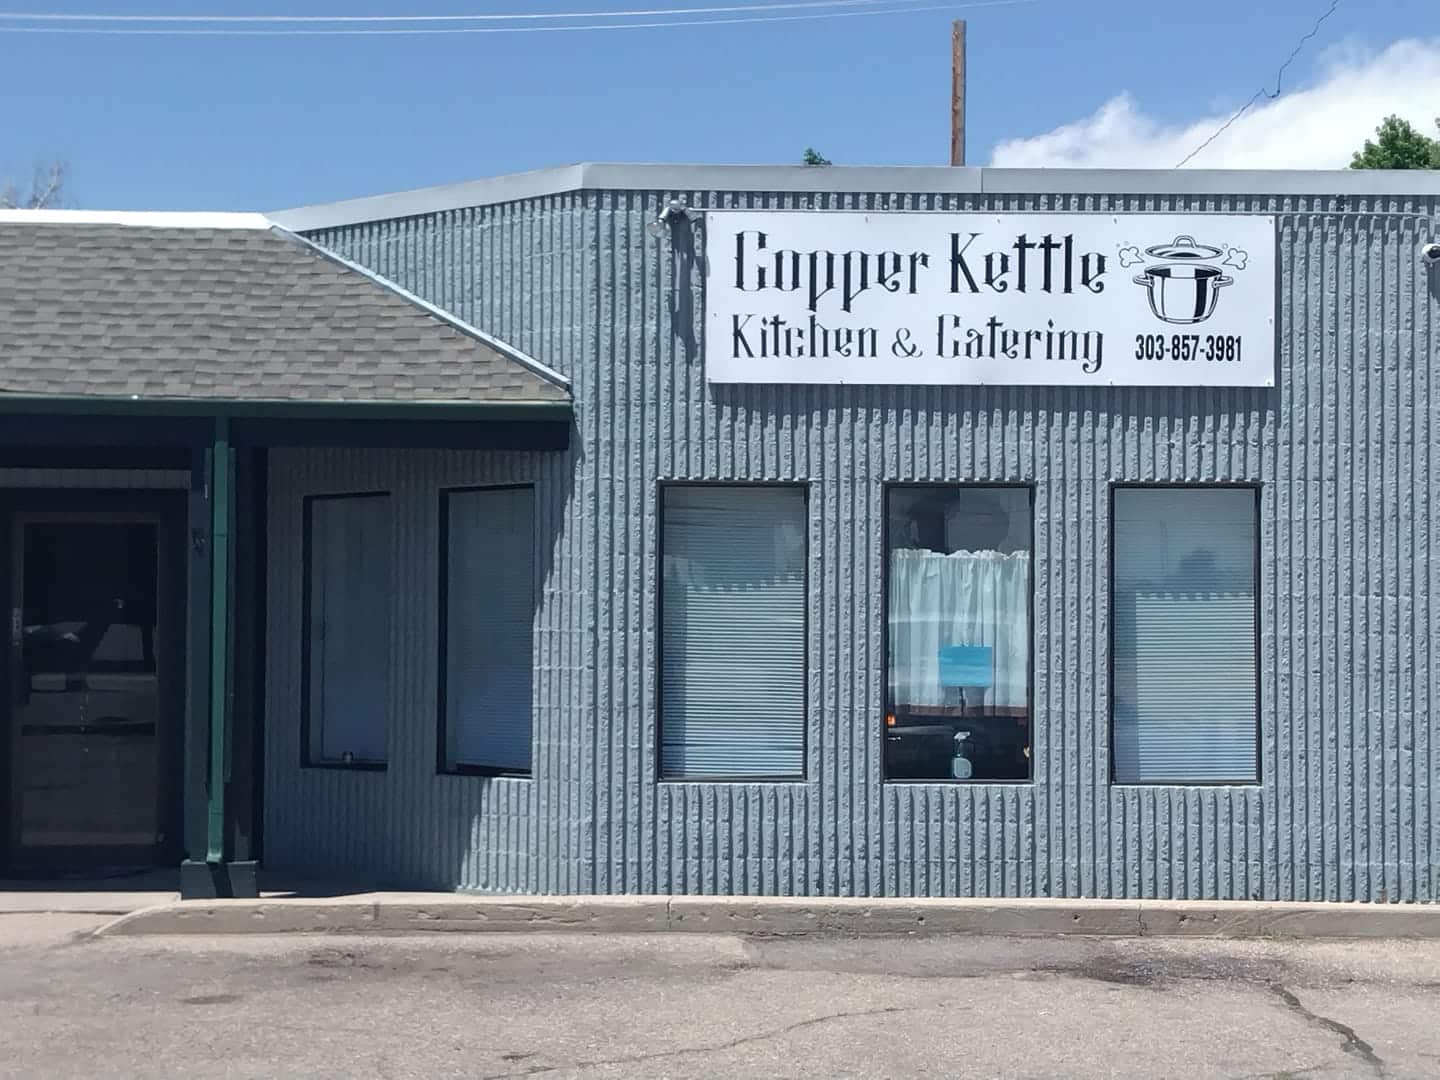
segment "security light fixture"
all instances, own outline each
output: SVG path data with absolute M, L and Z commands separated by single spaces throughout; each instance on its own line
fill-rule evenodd
M 689 215 L 688 208 L 681 202 L 677 200 L 671 200 L 655 220 L 646 224 L 646 231 L 653 239 L 660 239 L 669 228 L 687 219 Z

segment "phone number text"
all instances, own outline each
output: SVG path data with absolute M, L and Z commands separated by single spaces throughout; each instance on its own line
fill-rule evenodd
M 1142 334 L 1136 336 L 1136 358 L 1141 360 L 1176 361 L 1239 362 L 1242 358 L 1242 339 L 1239 335 L 1157 334 Z

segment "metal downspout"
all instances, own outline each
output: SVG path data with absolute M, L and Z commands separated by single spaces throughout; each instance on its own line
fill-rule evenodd
M 210 745 L 207 841 L 207 863 L 214 867 L 225 861 L 225 801 L 227 774 L 230 673 L 229 669 L 230 545 L 233 512 L 232 503 L 233 452 L 229 442 L 229 420 L 222 415 L 215 418 L 213 443 L 210 456 L 211 477 L 211 654 L 209 719 Z

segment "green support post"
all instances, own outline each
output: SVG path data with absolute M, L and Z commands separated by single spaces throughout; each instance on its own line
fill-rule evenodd
M 209 791 L 206 862 L 216 869 L 225 862 L 225 802 L 229 737 L 230 689 L 230 632 L 231 535 L 233 511 L 233 451 L 229 442 L 229 421 L 225 416 L 216 417 L 211 459 L 211 622 Z
M 191 855 L 181 866 L 181 893 L 184 898 L 249 897 L 257 896 L 257 867 L 249 852 L 237 863 L 228 838 L 233 815 L 226 796 L 231 779 L 232 729 L 235 710 L 235 636 L 231 628 L 240 598 L 234 592 L 236 553 L 236 456 L 226 415 L 215 416 L 213 436 L 206 456 L 204 480 L 208 496 L 208 521 L 199 513 L 194 520 L 205 522 L 209 537 L 196 533 L 196 550 L 203 553 L 206 564 L 192 580 L 200 589 L 208 572 L 209 593 L 200 592 L 207 610 L 196 609 L 197 623 L 192 624 L 192 643 L 208 662 L 191 664 L 190 678 L 205 681 L 191 699 L 198 721 L 189 732 L 195 739 L 208 741 L 208 754 L 202 753 L 194 766 L 204 774 L 205 799 L 198 843 L 190 847 Z M 208 652 L 202 651 L 208 634 Z
M 187 554 L 185 665 L 184 800 L 183 846 L 186 856 L 184 867 L 190 876 L 182 875 L 182 886 L 195 887 L 203 883 L 200 873 L 206 868 L 208 796 L 210 615 L 211 584 L 209 538 L 210 525 L 211 451 L 208 437 L 204 446 L 194 448 L 186 530 Z M 208 870 L 202 879 L 208 881 Z

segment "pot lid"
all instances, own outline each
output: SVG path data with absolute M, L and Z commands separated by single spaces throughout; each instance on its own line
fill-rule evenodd
M 1221 255 L 1221 249 L 1211 246 L 1198 244 L 1193 236 L 1183 235 L 1176 237 L 1173 243 L 1153 246 L 1146 249 L 1147 254 L 1157 258 L 1183 260 L 1212 259 Z

